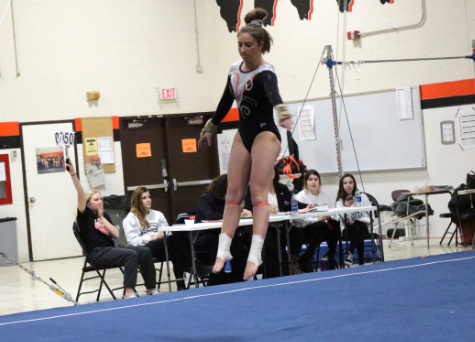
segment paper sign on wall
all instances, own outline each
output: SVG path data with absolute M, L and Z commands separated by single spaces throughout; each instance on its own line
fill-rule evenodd
M 102 164 L 113 164 L 114 162 L 113 140 L 114 139 L 110 136 L 108 137 L 99 137 L 97 138 L 98 142 L 98 153 L 101 159 Z
M 140 144 L 136 144 L 136 150 L 137 158 L 151 157 L 152 156 L 151 149 L 151 144 L 149 143 L 142 143 Z
M 459 117 L 460 133 L 460 137 L 461 145 L 464 149 L 469 148 L 475 148 L 475 113 L 471 112 L 461 112 Z
M 89 156 L 97 156 L 98 154 L 98 149 L 97 138 L 86 138 L 86 155 Z
M 182 139 L 182 147 L 183 153 L 192 153 L 197 152 L 197 150 L 196 139 Z
M 314 107 L 306 105 L 302 109 L 302 106 L 297 107 L 297 111 L 300 116 L 299 124 L 300 130 L 300 140 L 315 140 L 316 138 L 315 132 L 314 115 Z
M 66 146 L 70 146 L 74 145 L 74 138 L 75 132 L 69 132 L 57 131 L 59 132 L 55 132 L 55 141 L 57 146 L 61 146 L 65 145 Z

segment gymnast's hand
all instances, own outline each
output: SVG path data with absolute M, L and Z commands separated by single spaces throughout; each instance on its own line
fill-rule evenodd
M 290 118 L 286 118 L 288 119 L 280 120 L 280 123 L 279 121 L 280 126 L 290 131 L 292 129 L 293 125 L 294 124 L 292 119 Z
M 207 147 L 208 146 L 212 146 L 212 140 L 213 134 L 208 132 L 204 132 L 200 139 L 198 143 L 198 147 L 201 148 Z

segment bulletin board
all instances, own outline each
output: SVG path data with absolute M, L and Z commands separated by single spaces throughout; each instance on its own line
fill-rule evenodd
M 102 117 L 100 118 L 82 118 L 82 135 L 83 147 L 84 169 L 85 175 L 86 173 L 85 165 L 90 162 L 91 158 L 98 157 L 100 154 L 90 155 L 88 156 L 86 152 L 87 146 L 86 142 L 87 138 L 112 137 L 112 143 L 113 141 L 113 126 L 112 117 Z M 101 162 L 105 173 L 115 173 L 115 163 L 111 164 L 105 164 Z

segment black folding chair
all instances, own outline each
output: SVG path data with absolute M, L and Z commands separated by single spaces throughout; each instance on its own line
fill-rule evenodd
M 85 256 L 84 264 L 82 268 L 82 272 L 78 290 L 76 300 L 78 302 L 80 295 L 98 292 L 96 299 L 96 301 L 99 301 L 102 290 L 104 284 L 114 300 L 117 299 L 113 292 L 117 290 L 121 290 L 125 291 L 124 286 L 120 287 L 111 289 L 107 283 L 105 279 L 106 271 L 110 269 L 119 269 L 123 274 L 124 272 L 122 266 L 118 265 L 96 265 L 90 258 L 87 252 L 84 244 L 79 234 L 79 228 L 76 221 L 73 224 L 73 232 L 76 238 L 82 249 Z M 84 282 L 89 280 L 101 278 L 101 281 L 98 289 L 90 291 L 81 292 L 82 286 Z M 90 272 L 96 272 L 97 276 L 85 278 L 85 274 Z

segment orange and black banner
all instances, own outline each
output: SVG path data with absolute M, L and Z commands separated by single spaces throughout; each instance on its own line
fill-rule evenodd
M 445 107 L 475 104 L 475 79 L 468 79 L 459 81 L 422 85 L 420 86 L 421 100 L 421 105 L 422 109 L 427 109 Z
M 0 124 L 0 149 L 6 149 L 21 148 L 21 143 L 19 133 L 19 122 L 4 122 Z

